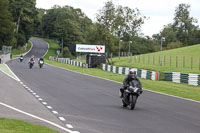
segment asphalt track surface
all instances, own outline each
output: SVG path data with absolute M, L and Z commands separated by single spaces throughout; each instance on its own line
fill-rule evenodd
M 35 64 L 32 69 L 28 69 L 28 58 L 32 55 L 39 57 L 45 53 L 48 45 L 42 41 L 35 39 L 31 39 L 34 45 L 32 49 L 23 62 L 21 63 L 17 60 L 10 61 L 8 64 L 11 69 L 26 85 L 42 97 L 49 104 L 58 111 L 58 113 L 66 119 L 64 124 L 68 123 L 72 125 L 76 131 L 83 133 L 200 133 L 200 103 L 193 102 L 151 92 L 145 91 L 138 100 L 135 110 L 130 110 L 121 106 L 121 101 L 118 95 L 118 91 L 121 86 L 121 84 L 114 82 L 81 74 L 58 68 L 46 65 L 41 69 Z

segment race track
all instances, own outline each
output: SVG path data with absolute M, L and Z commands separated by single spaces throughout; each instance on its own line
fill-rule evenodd
M 155 93 L 147 91 L 144 91 L 143 95 L 139 98 L 135 109 L 134 111 L 121 107 L 121 101 L 118 95 L 118 91 L 121 86 L 121 84 L 114 82 L 81 74 L 58 68 L 46 64 L 41 70 L 36 63 L 33 67 L 33 69 L 29 69 L 28 64 L 28 59 L 31 55 L 35 55 L 37 58 L 43 56 L 48 48 L 48 45 L 43 41 L 36 39 L 30 39 L 34 45 L 32 49 L 25 57 L 24 61 L 21 63 L 17 60 L 10 61 L 8 64 L 11 69 L 18 77 L 25 84 L 39 95 L 49 104 L 58 111 L 59 115 L 65 118 L 64 124 L 71 124 L 74 128 L 73 130 L 83 133 L 200 133 L 200 103 L 197 103 Z

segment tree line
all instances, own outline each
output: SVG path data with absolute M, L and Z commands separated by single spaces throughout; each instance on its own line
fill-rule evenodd
M 16 48 L 20 46 L 24 46 L 25 44 L 33 34 L 34 32 L 34 26 L 37 20 L 37 11 L 35 6 L 36 4 L 36 0 L 0 0 L 0 46 L 5 45 L 14 46 L 12 47 Z
M 64 57 L 72 57 L 77 55 L 77 53 L 70 52 L 69 47 L 70 44 L 75 44 L 79 43 L 84 44 L 106 45 L 106 52 L 111 53 L 115 53 L 116 56 L 120 48 L 120 50 L 128 53 L 129 45 L 130 43 L 130 52 L 134 55 L 152 52 L 160 50 L 160 40 L 164 37 L 163 45 L 164 49 L 168 49 L 191 45 L 200 43 L 200 33 L 197 26 L 194 24 L 198 21 L 190 15 L 190 5 L 186 4 L 179 4 L 175 11 L 174 23 L 168 24 L 163 28 L 159 34 L 155 34 L 151 37 L 142 35 L 141 31 L 141 27 L 144 23 L 146 19 L 146 16 L 142 15 L 139 9 L 135 8 L 124 7 L 120 5 L 115 5 L 112 0 L 108 0 L 102 8 L 97 12 L 95 22 L 92 21 L 81 9 L 72 7 L 67 5 L 62 7 L 56 5 L 50 9 L 47 10 L 43 9 L 39 9 L 35 8 L 36 0 L 0 0 L 0 47 L 3 45 L 9 45 L 16 48 L 24 45 L 32 35 L 38 35 L 38 36 L 56 39 L 59 44 L 63 43 L 64 50 L 63 53 Z

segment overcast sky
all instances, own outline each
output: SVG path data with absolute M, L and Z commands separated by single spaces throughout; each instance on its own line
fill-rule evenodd
M 152 36 L 152 34 L 156 34 L 160 32 L 164 25 L 166 25 L 173 22 L 174 15 L 175 11 L 175 8 L 179 5 L 177 4 L 183 3 L 190 4 L 191 8 L 190 15 L 191 16 L 197 19 L 198 19 L 198 25 L 200 25 L 200 0 L 113 0 L 114 4 L 117 5 L 127 6 L 131 8 L 137 8 L 140 10 L 141 14 L 147 17 L 149 17 L 142 26 L 141 32 L 145 35 Z M 94 21 L 95 19 L 95 14 L 99 12 L 97 11 L 102 8 L 107 0 L 36 0 L 36 7 L 39 8 L 49 9 L 55 5 L 61 5 L 59 6 L 69 5 L 75 8 L 80 8 L 88 17 Z

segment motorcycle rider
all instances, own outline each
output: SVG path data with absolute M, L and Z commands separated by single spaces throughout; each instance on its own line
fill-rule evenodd
M 44 62 L 44 60 L 41 56 L 41 58 L 39 58 L 38 62 L 39 60 L 39 62 L 42 61 Z
M 21 63 L 23 60 L 23 55 L 22 54 L 19 58 Z
M 35 62 L 35 58 L 33 54 L 29 60 L 29 64 L 31 61 Z
M 43 60 L 42 56 L 40 59 L 39 57 L 38 64 L 39 65 L 43 65 L 44 63 L 44 58 Z M 40 60 L 41 61 L 43 62 L 42 64 L 41 64 Z
M 121 95 L 120 98 L 124 97 L 123 96 L 124 91 L 126 90 L 129 85 L 129 83 L 133 81 L 133 80 L 137 80 L 139 83 L 140 94 L 143 92 L 141 83 L 139 79 L 136 75 L 136 71 L 132 69 L 130 69 L 129 73 L 125 78 L 123 82 L 123 86 L 124 87 L 120 88 Z

